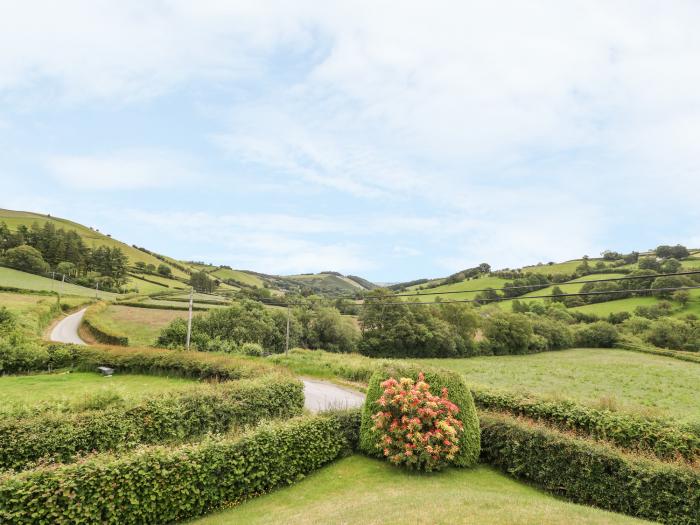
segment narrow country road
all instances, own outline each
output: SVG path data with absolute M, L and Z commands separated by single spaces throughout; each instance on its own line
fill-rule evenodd
M 86 343 L 79 337 L 78 332 L 79 327 L 86 309 L 83 309 L 70 315 L 59 321 L 50 333 L 50 340 L 56 342 L 78 344 L 82 345 Z
M 346 388 L 340 387 L 330 382 L 311 379 L 302 379 L 304 384 L 305 408 L 312 412 L 317 412 L 332 408 L 346 408 L 359 407 L 364 403 L 365 397 L 362 393 Z M 50 334 L 50 341 L 78 344 L 86 344 L 77 333 L 86 308 L 66 317 L 58 322 Z

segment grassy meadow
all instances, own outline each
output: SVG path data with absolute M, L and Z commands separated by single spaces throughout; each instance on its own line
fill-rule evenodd
M 22 293 L 0 292 L 0 305 L 5 307 L 16 316 L 18 324 L 24 332 L 30 335 L 36 335 L 44 329 L 56 312 L 55 307 L 57 303 L 57 297 L 49 295 L 35 295 Z M 62 296 L 61 303 L 73 308 L 88 303 L 90 299 L 84 297 L 70 296 Z
M 222 280 L 228 279 L 232 279 L 241 283 L 256 287 L 263 287 L 264 281 L 259 277 L 253 274 L 238 270 L 233 270 L 226 268 L 220 268 L 210 273 L 210 275 Z
M 474 299 L 477 293 L 472 290 L 479 290 L 488 288 L 501 289 L 508 280 L 490 276 L 474 279 L 423 290 L 415 288 L 403 293 L 410 293 L 415 292 L 416 296 L 422 301 L 429 300 L 435 300 L 440 296 L 426 294 L 424 298 L 419 295 L 437 292 L 463 292 L 461 293 L 451 293 L 443 298 L 446 300 L 469 299 Z M 405 300 L 411 300 L 411 297 L 404 297 Z
M 117 305 L 109 305 L 105 310 L 99 313 L 100 326 L 107 329 L 110 333 L 128 335 L 130 346 L 149 346 L 154 344 L 162 328 L 169 324 L 173 320 L 179 318 L 187 318 L 188 312 L 184 311 L 151 309 Z
M 39 291 L 52 291 L 61 292 L 66 295 L 72 295 L 88 297 L 95 297 L 96 290 L 68 283 L 62 283 L 59 281 L 9 268 L 0 267 L 0 286 Z M 114 293 L 99 291 L 98 295 L 100 299 L 110 299 L 116 297 Z
M 462 373 L 470 384 L 537 394 L 553 398 L 568 398 L 583 404 L 615 407 L 627 411 L 639 412 L 648 415 L 669 417 L 682 421 L 700 422 L 700 398 L 697 394 L 697 388 L 700 383 L 700 366 L 666 357 L 613 349 L 572 349 L 527 355 L 477 357 L 466 359 L 427 359 L 415 361 L 451 369 Z
M 101 396 L 126 401 L 136 401 L 144 397 L 155 393 L 171 391 L 188 387 L 194 383 L 188 379 L 146 375 L 121 375 L 117 373 L 111 377 L 104 377 L 97 373 L 83 372 L 59 372 L 32 375 L 0 376 L 0 412 L 17 408 L 30 409 L 34 406 L 44 404 L 71 406 Z
M 563 501 L 512 479 L 486 466 L 481 466 L 471 469 L 452 469 L 428 475 L 412 473 L 395 467 L 385 462 L 356 455 L 338 461 L 314 473 L 292 486 L 283 488 L 243 503 L 236 507 L 190 522 L 197 525 L 220 525 L 236 523 L 257 524 L 347 524 L 378 525 L 387 523 L 474 524 L 526 524 L 545 523 L 549 525 L 587 524 L 592 525 L 640 524 L 649 522 Z

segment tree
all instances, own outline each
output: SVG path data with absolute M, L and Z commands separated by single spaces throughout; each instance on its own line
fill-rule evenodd
M 669 258 L 662 263 L 660 269 L 662 273 L 676 273 L 681 270 L 682 266 L 681 262 L 674 258 Z
M 15 248 L 7 249 L 2 260 L 3 265 L 22 271 L 32 273 L 39 274 L 47 272 L 49 267 L 38 250 L 28 245 L 22 245 Z
M 146 270 L 146 263 L 142 261 L 137 261 L 135 264 L 136 269 L 142 272 Z
M 662 245 L 656 248 L 655 252 L 658 257 L 665 258 L 671 258 L 682 259 L 688 257 L 690 254 L 688 250 L 685 246 L 679 244 L 674 246 Z
M 202 271 L 198 271 L 191 274 L 190 279 L 190 284 L 196 291 L 206 293 L 210 293 L 214 291 L 216 287 L 216 283 L 210 278 L 206 272 Z
M 151 263 L 148 263 L 145 268 L 148 273 L 154 273 L 156 269 L 155 265 Z
M 672 294 L 672 299 L 677 302 L 683 307 L 686 307 L 690 299 L 690 295 L 689 291 L 685 290 L 678 290 Z
M 660 276 L 654 280 L 651 287 L 654 295 L 660 298 L 667 299 L 671 298 L 674 292 L 673 290 L 667 290 L 669 289 L 682 287 L 688 285 L 688 280 L 681 276 Z
M 522 314 L 502 312 L 497 312 L 485 320 L 483 331 L 489 348 L 495 355 L 514 354 L 522 354 L 527 353 L 533 333 L 531 324 L 526 316 Z
M 170 277 L 172 274 L 172 269 L 167 265 L 163 264 L 159 264 L 159 265 L 157 269 L 158 274 L 159 274 L 166 277 Z
M 558 286 L 554 286 L 552 290 L 551 295 L 553 296 L 551 300 L 554 302 L 558 302 L 563 303 L 565 302 L 566 297 L 561 297 L 564 293 L 562 289 Z
M 638 263 L 638 268 L 645 270 L 651 270 L 659 272 L 661 268 L 660 262 L 654 257 L 642 257 L 644 258 L 639 258 Z
M 59 263 L 56 267 L 56 271 L 60 274 L 65 275 L 71 275 L 75 273 L 76 267 L 72 262 L 64 261 Z

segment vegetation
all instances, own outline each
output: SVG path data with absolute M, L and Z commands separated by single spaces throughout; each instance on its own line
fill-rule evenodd
M 63 283 L 59 280 L 55 280 L 37 275 L 31 274 L 8 268 L 0 267 L 0 288 L 9 289 L 12 291 L 20 291 L 24 290 L 54 292 L 61 294 L 95 298 L 96 294 L 101 299 L 115 298 L 115 294 L 101 290 L 98 291 L 93 288 L 89 288 L 69 283 Z
M 89 411 L 70 414 L 48 412 L 25 418 L 7 418 L 0 421 L 0 469 L 26 468 L 37 460 L 67 462 L 73 460 L 78 454 L 99 451 L 123 451 L 141 444 L 177 442 L 207 433 L 225 433 L 235 427 L 254 424 L 264 419 L 287 418 L 301 414 L 304 399 L 301 382 L 291 378 L 269 376 L 262 379 L 235 381 L 195 388 L 147 399 L 133 406 L 113 404 L 98 411 Z
M 459 467 L 471 467 L 478 461 L 480 447 L 479 442 L 479 426 L 472 397 L 462 377 L 449 371 L 392 364 L 376 371 L 370 379 L 367 391 L 367 398 L 362 413 L 360 433 L 360 450 L 371 456 L 384 457 L 383 449 L 387 446 L 381 442 L 381 433 L 376 432 L 376 422 L 373 417 L 384 408 L 379 404 L 385 391 L 384 383 L 388 379 L 398 377 L 417 381 L 422 376 L 434 395 L 444 394 L 443 389 L 447 389 L 449 400 L 459 409 L 450 413 L 462 425 L 462 431 L 454 443 L 457 448 L 449 462 Z M 434 468 L 440 466 L 440 461 L 427 464 Z
M 187 319 L 187 311 L 181 311 L 161 309 L 140 308 L 115 304 L 111 304 L 95 313 L 95 317 L 99 319 L 98 323 L 103 330 L 109 333 L 125 336 L 128 334 L 128 344 L 137 347 L 150 346 L 154 345 L 162 329 L 176 319 Z
M 88 308 L 83 317 L 82 322 L 90 337 L 101 343 L 113 345 L 129 346 L 129 339 L 124 333 L 113 330 L 112 327 L 103 323 L 100 314 L 110 306 L 106 303 L 102 302 Z
M 691 469 L 625 455 L 613 449 L 553 432 L 547 429 L 501 417 L 481 417 L 483 457 L 490 463 L 521 478 L 534 483 L 556 494 L 565 495 L 568 499 L 665 523 L 688 525 L 696 524 L 700 518 L 700 472 Z
M 281 423 L 264 425 L 239 438 L 205 440 L 199 443 L 170 447 L 157 446 L 114 457 L 98 456 L 83 461 L 78 464 L 44 468 L 0 476 L 0 520 L 19 524 L 96 522 L 122 524 L 170 522 L 200 515 L 215 508 L 266 492 L 277 486 L 291 483 L 308 473 L 349 452 L 350 444 L 338 419 L 331 416 L 319 416 L 311 418 L 300 418 Z
M 453 468 L 429 475 L 421 475 L 396 468 L 385 462 L 354 455 L 325 467 L 292 486 L 280 489 L 270 494 L 253 499 L 231 509 L 196 520 L 192 525 L 228 525 L 234 523 L 243 523 L 251 525 L 279 525 L 293 523 L 301 525 L 324 524 L 378 525 L 405 522 L 408 515 L 413 523 L 477 523 L 487 525 L 546 523 L 550 525 L 569 525 L 573 523 L 591 525 L 625 525 L 648 523 L 638 519 L 581 505 L 572 504 L 546 494 L 530 486 L 516 482 L 510 478 L 484 465 L 469 469 Z

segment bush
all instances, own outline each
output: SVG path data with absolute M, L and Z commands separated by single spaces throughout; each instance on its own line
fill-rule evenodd
M 265 355 L 265 352 L 261 345 L 254 343 L 244 343 L 240 348 L 239 352 L 244 355 L 261 357 Z
M 530 316 L 530 320 L 535 336 L 541 336 L 544 340 L 544 347 L 540 350 L 557 350 L 572 347 L 574 342 L 573 334 L 569 325 L 563 322 L 547 318 L 548 317 Z M 530 350 L 533 350 L 533 343 L 531 340 L 530 345 Z
M 700 457 L 700 433 L 695 433 L 675 424 L 659 420 L 646 418 L 632 414 L 618 413 L 580 405 L 570 401 L 550 401 L 511 393 L 472 389 L 472 394 L 478 407 L 495 411 L 506 411 L 516 416 L 523 416 L 553 425 L 562 430 L 569 431 L 584 432 L 594 439 L 608 441 L 619 447 L 635 451 L 650 452 L 662 459 L 671 459 L 682 458 L 691 462 Z
M 682 525 L 693 525 L 700 522 L 700 473 L 692 469 L 655 461 L 639 459 L 625 455 L 613 449 L 542 428 L 517 422 L 511 418 L 483 416 L 481 420 L 482 436 L 482 459 L 505 471 L 573 501 L 664 523 Z
M 139 444 L 152 444 L 185 440 L 207 433 L 221 433 L 240 426 L 254 424 L 264 419 L 275 418 L 287 418 L 301 414 L 304 402 L 303 385 L 298 380 L 288 377 L 269 376 L 255 380 L 246 380 L 199 387 L 147 400 L 133 407 L 115 406 L 99 411 L 89 410 L 73 414 L 44 413 L 34 417 L 0 420 L 0 468 L 24 468 L 31 462 L 41 459 L 64 462 L 74 459 L 77 454 L 93 451 L 122 450 L 134 447 Z
M 463 431 L 457 443 L 459 449 L 452 461 L 453 464 L 462 467 L 468 467 L 473 465 L 478 461 L 480 444 L 478 420 L 472 396 L 462 377 L 458 374 L 450 371 L 423 369 L 410 365 L 387 365 L 373 374 L 369 382 L 366 399 L 362 414 L 360 433 L 360 449 L 368 455 L 376 457 L 384 457 L 383 448 L 380 436 L 373 429 L 375 425 L 372 417 L 383 408 L 378 404 L 384 392 L 382 383 L 390 377 L 410 378 L 415 382 L 423 372 L 425 381 L 430 385 L 429 389 L 431 394 L 440 395 L 445 387 L 449 396 L 449 400 L 457 406 L 460 411 L 454 416 L 463 426 Z
M 49 266 L 44 260 L 41 253 L 36 249 L 27 245 L 22 245 L 6 250 L 4 255 L 0 261 L 3 265 L 12 268 L 22 271 L 37 274 L 45 273 L 49 270 Z
M 613 325 L 605 321 L 599 321 L 587 325 L 579 327 L 575 336 L 577 346 L 597 348 L 612 348 L 619 338 L 619 333 Z
M 333 415 L 296 418 L 287 422 L 264 425 L 238 439 L 208 439 L 201 442 L 173 447 L 158 446 L 143 449 L 116 457 L 107 455 L 90 458 L 75 464 L 34 470 L 0 477 L 0 521 L 21 524 L 49 523 L 58 524 L 87 523 L 123 524 L 168 523 L 198 516 L 219 507 L 267 492 L 278 486 L 290 484 L 349 451 L 350 445 L 339 418 Z
M 447 388 L 443 388 L 440 396 L 431 394 L 429 384 L 424 381 L 424 375 L 420 372 L 416 381 L 410 378 L 402 378 L 398 382 L 393 376 L 380 384 L 384 391 L 376 403 L 382 408 L 371 417 L 375 427 L 371 429 L 376 435 L 376 446 L 390 462 L 413 469 L 428 471 L 440 470 L 451 464 L 459 450 L 458 443 L 464 431 L 464 424 L 456 418 L 460 409 L 449 400 Z
M 484 335 L 493 354 L 497 355 L 518 354 L 523 354 L 528 353 L 530 341 L 533 334 L 533 329 L 531 324 L 527 317 L 522 314 L 502 312 L 496 312 L 486 319 L 484 323 L 483 330 Z
M 700 325 L 694 321 L 685 321 L 664 317 L 650 323 L 648 331 L 644 335 L 644 339 L 655 346 L 663 348 L 676 349 L 695 351 L 700 349 Z
M 82 322 L 92 337 L 100 343 L 119 346 L 128 346 L 129 342 L 128 337 L 123 334 L 114 332 L 112 327 L 108 326 L 100 316 L 109 307 L 108 303 L 100 302 L 88 308 L 83 317 Z

